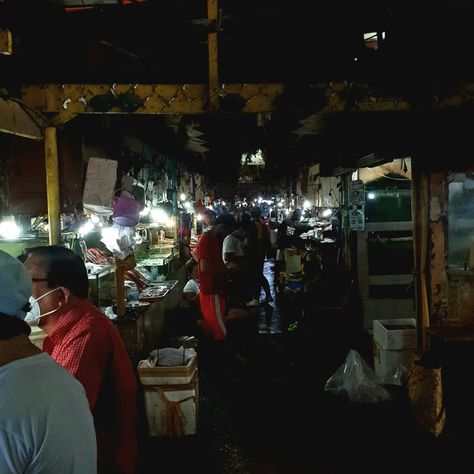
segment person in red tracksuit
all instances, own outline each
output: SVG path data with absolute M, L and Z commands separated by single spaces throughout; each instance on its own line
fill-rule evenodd
M 222 259 L 222 244 L 224 239 L 230 232 L 235 224 L 235 221 L 231 215 L 221 216 L 213 227 L 200 238 L 197 249 L 198 270 L 200 289 L 200 301 L 201 311 L 205 324 L 205 331 L 212 339 L 217 341 L 225 339 L 227 334 L 225 321 L 226 313 L 226 305 L 225 290 L 227 281 L 226 277 L 227 269 Z

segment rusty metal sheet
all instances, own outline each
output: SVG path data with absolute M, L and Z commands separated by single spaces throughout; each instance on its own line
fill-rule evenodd
M 2 132 L 38 140 L 42 139 L 43 134 L 41 126 L 16 102 L 8 99 L 0 98 L 0 132 Z

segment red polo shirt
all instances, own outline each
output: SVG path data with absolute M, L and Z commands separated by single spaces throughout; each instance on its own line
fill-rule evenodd
M 83 300 L 68 312 L 61 316 L 53 331 L 44 340 L 43 349 L 77 378 L 83 384 L 93 414 L 96 428 L 98 444 L 99 472 L 134 473 L 136 468 L 137 444 L 136 379 L 124 344 L 117 330 L 111 321 L 87 300 Z

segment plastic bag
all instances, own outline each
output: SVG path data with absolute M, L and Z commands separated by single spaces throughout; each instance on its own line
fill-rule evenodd
M 340 366 L 336 372 L 328 379 L 325 385 L 324 390 L 338 394 L 346 393 L 350 401 L 362 403 L 367 402 L 372 403 L 390 400 L 392 398 L 388 391 L 382 385 L 382 381 L 361 357 L 359 353 L 354 350 L 350 350 L 344 364 Z
M 134 232 L 130 227 L 124 227 L 117 224 L 114 224 L 107 228 L 103 235 L 101 241 L 107 248 L 110 251 L 119 259 L 123 260 L 128 256 L 133 254 L 133 247 L 135 243 Z
M 160 349 L 156 349 L 151 352 L 150 353 L 148 358 L 139 362 L 138 368 L 150 368 L 158 366 L 182 366 L 187 365 L 192 358 L 196 357 L 197 354 L 194 348 L 186 348 L 182 346 L 178 348 L 169 347 Z
M 114 198 L 112 206 L 113 211 L 112 218 L 115 223 L 121 226 L 125 226 L 129 227 L 137 225 L 140 217 L 139 212 L 140 203 L 129 193 L 126 191 L 122 191 L 121 195 L 115 198 Z
M 410 369 L 404 364 L 400 364 L 391 372 L 386 374 L 383 380 L 384 384 L 388 384 L 401 386 L 406 385 L 408 378 Z

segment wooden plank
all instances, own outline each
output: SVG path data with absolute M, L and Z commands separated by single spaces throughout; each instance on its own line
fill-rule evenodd
M 373 275 L 369 276 L 369 285 L 377 286 L 380 285 L 407 285 L 413 282 L 413 275 L 409 274 L 401 274 L 399 275 Z
M 413 226 L 412 222 L 374 222 L 370 223 L 366 223 L 366 230 L 369 231 L 409 231 L 413 230 Z
M 410 318 L 415 317 L 414 312 L 414 303 L 413 299 L 397 299 L 387 298 L 385 299 L 363 298 L 364 314 L 364 328 L 368 330 L 372 330 L 373 322 L 374 320 L 387 319 Z

